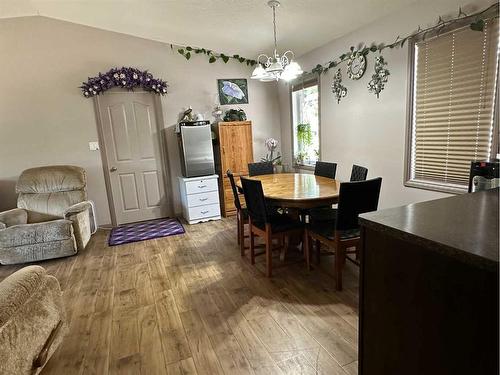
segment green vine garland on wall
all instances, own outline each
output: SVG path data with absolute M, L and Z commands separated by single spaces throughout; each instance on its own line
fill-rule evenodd
M 437 36 L 449 26 L 459 23 L 463 23 L 470 20 L 469 27 L 475 31 L 483 31 L 485 25 L 485 21 L 489 19 L 498 18 L 499 3 L 495 3 L 487 8 L 474 14 L 468 15 L 459 7 L 458 13 L 457 17 L 449 20 L 444 20 L 442 16 L 439 17 L 436 25 L 423 29 L 419 25 L 416 31 L 404 37 L 398 36 L 394 42 L 388 44 L 384 43 L 372 43 L 369 47 L 362 43 L 357 49 L 353 46 L 350 47 L 350 50 L 331 60 L 324 64 L 317 64 L 310 72 L 319 74 L 328 72 L 329 69 L 337 67 L 340 64 L 348 60 L 353 56 L 357 54 L 362 54 L 366 56 L 370 53 L 381 52 L 386 49 L 402 48 L 409 39 L 420 38 L 424 40 L 429 33 L 437 29 Z
M 226 63 L 231 59 L 248 66 L 253 66 L 257 64 L 256 60 L 243 57 L 237 54 L 231 55 L 215 52 L 213 50 L 188 46 L 182 47 L 177 47 L 171 44 L 171 49 L 176 49 L 178 53 L 182 55 L 186 60 L 190 60 L 191 57 L 195 54 L 201 54 L 207 56 L 209 63 L 214 63 L 217 61 L 222 61 Z
M 429 32 L 437 29 L 438 36 L 447 27 L 459 23 L 470 21 L 469 25 L 472 30 L 479 31 L 483 31 L 485 25 L 485 21 L 489 19 L 498 18 L 499 3 L 496 3 L 487 8 L 474 14 L 467 15 L 460 6 L 457 17 L 449 20 L 444 20 L 442 16 L 439 17 L 436 25 L 423 29 L 419 25 L 416 31 L 404 37 L 398 36 L 394 42 L 388 44 L 384 43 L 372 43 L 369 47 L 362 42 L 357 49 L 351 45 L 350 50 L 331 60 L 324 64 L 317 64 L 312 70 L 313 73 L 325 73 L 329 70 L 350 59 L 352 55 L 360 53 L 366 56 L 370 53 L 381 52 L 385 49 L 401 48 L 409 39 L 417 37 L 425 38 Z M 223 53 L 216 52 L 212 50 L 198 47 L 186 46 L 176 46 L 171 43 L 171 48 L 174 49 L 187 60 L 190 60 L 193 55 L 203 55 L 207 57 L 209 63 L 214 63 L 220 61 L 227 63 L 231 60 L 244 64 L 248 66 L 253 66 L 257 64 L 257 60 L 246 58 L 237 54 L 232 55 Z

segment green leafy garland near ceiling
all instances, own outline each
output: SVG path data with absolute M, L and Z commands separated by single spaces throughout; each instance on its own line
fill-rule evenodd
M 458 23 L 463 24 L 470 20 L 469 26 L 472 30 L 479 31 L 483 31 L 485 25 L 485 21 L 489 19 L 498 18 L 499 3 L 496 3 L 487 8 L 474 14 L 467 15 L 460 6 L 457 17 L 449 20 L 444 20 L 442 16 L 439 16 L 437 24 L 423 30 L 419 25 L 416 31 L 404 37 L 398 36 L 394 42 L 388 44 L 384 43 L 373 43 L 368 47 L 363 42 L 357 50 L 354 46 L 351 46 L 349 51 L 344 53 L 337 57 L 332 59 L 324 64 L 318 64 L 313 68 L 311 72 L 320 74 L 328 72 L 329 69 L 337 67 L 340 64 L 350 59 L 355 54 L 361 54 L 366 55 L 370 53 L 380 52 L 387 48 L 391 49 L 396 48 L 401 48 L 409 39 L 418 38 L 425 39 L 428 33 L 437 29 L 437 35 L 449 28 L 448 27 Z M 233 60 L 248 66 L 253 66 L 257 64 L 256 59 L 249 59 L 236 54 L 234 55 L 216 52 L 212 50 L 198 47 L 186 46 L 178 46 L 171 44 L 171 48 L 188 60 L 194 55 L 203 55 L 207 57 L 210 64 L 219 61 L 226 63 Z
M 253 66 L 257 64 L 256 60 L 243 57 L 237 54 L 231 55 L 226 55 L 228 54 L 214 52 L 213 50 L 188 46 L 182 47 L 177 47 L 171 44 L 171 49 L 177 49 L 177 52 L 188 60 L 195 54 L 200 54 L 205 55 L 208 59 L 208 63 L 214 63 L 217 61 L 222 61 L 226 63 L 231 59 L 248 66 Z
M 386 48 L 392 49 L 397 48 L 402 48 L 409 39 L 421 39 L 425 40 L 426 36 L 432 31 L 436 30 L 438 36 L 442 31 L 450 30 L 449 26 L 459 23 L 463 24 L 467 21 L 471 21 L 469 25 L 472 30 L 477 31 L 483 31 L 485 25 L 485 21 L 489 19 L 498 18 L 499 3 L 495 3 L 489 7 L 479 12 L 467 16 L 460 6 L 458 12 L 458 17 L 448 20 L 444 20 L 440 15 L 436 25 L 423 29 L 419 25 L 416 31 L 404 37 L 398 35 L 395 41 L 389 44 L 383 43 L 378 44 L 372 43 L 369 47 L 362 43 L 357 49 L 352 45 L 349 51 L 323 64 L 317 64 L 310 72 L 319 74 L 328 72 L 329 69 L 334 68 L 358 54 L 369 55 L 367 54 L 377 52 L 381 53 Z

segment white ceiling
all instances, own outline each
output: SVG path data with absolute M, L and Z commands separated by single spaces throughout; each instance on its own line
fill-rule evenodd
M 261 52 L 271 53 L 272 41 L 272 13 L 265 0 L 0 0 L 0 18 L 4 18 L 39 15 L 164 42 L 203 47 L 230 54 L 238 53 L 250 58 Z M 277 9 L 278 41 L 280 50 L 292 49 L 298 56 L 327 42 L 372 22 L 376 19 L 402 8 L 418 0 L 281 0 L 282 5 Z

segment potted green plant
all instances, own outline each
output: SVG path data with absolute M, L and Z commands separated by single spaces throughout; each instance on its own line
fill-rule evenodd
M 307 148 L 312 145 L 313 141 L 313 136 L 310 124 L 308 123 L 302 123 L 297 125 L 297 134 L 298 152 L 296 156 L 296 160 L 297 164 L 303 164 L 308 154 Z
M 296 154 L 295 158 L 296 164 L 300 165 L 304 164 L 304 162 L 307 156 L 307 153 L 304 151 L 300 151 Z
M 282 173 L 283 171 L 283 167 L 282 163 L 281 154 L 280 156 L 278 152 L 279 157 L 280 158 L 276 160 L 274 165 L 275 173 Z

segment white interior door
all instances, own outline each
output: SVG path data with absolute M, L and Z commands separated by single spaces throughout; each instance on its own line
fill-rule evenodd
M 136 92 L 111 92 L 98 97 L 98 106 L 102 129 L 102 135 L 107 166 L 105 171 L 108 175 L 108 180 L 111 191 L 111 204 L 117 224 L 129 223 L 163 217 L 169 215 L 163 169 L 163 154 L 161 148 L 161 138 L 158 125 L 153 94 Z

